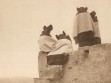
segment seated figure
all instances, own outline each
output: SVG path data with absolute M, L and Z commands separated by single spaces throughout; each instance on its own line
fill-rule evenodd
M 43 30 L 39 38 L 38 42 L 39 44 L 38 43 L 40 50 L 40 51 L 47 52 L 49 52 L 47 53 L 51 52 L 56 42 L 56 40 L 54 40 L 50 34 L 50 33 L 53 28 L 53 26 L 51 25 L 47 26 L 49 27 L 44 26 L 43 29 Z
M 66 34 L 63 30 L 63 33 L 59 35 L 56 35 L 56 37 L 58 40 L 55 45 L 55 47 L 47 56 L 47 61 L 48 65 L 61 65 L 65 64 L 68 60 L 68 56 L 72 53 L 72 47 L 71 40 L 68 34 L 67 36 Z
M 95 13 L 94 12 L 90 14 L 90 13 L 87 12 L 87 8 L 88 10 L 87 6 L 86 8 L 82 7 L 78 8 L 77 9 L 78 12 L 75 18 L 75 20 L 73 30 L 73 37 L 75 41 L 76 44 L 79 44 L 79 47 L 88 46 L 95 45 L 96 44 L 100 44 L 100 42 L 101 44 L 100 39 L 98 41 L 98 38 L 100 38 L 100 36 L 98 37 L 96 37 L 96 34 L 99 33 L 99 30 L 95 23 L 96 19 L 97 20 L 95 16 Z M 97 29 L 95 29 L 96 26 Z

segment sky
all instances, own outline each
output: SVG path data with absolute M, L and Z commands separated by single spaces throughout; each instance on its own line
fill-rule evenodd
M 75 8 L 83 6 L 84 7 L 88 7 L 88 12 L 95 10 L 97 14 L 99 22 L 99 26 L 101 35 L 102 43 L 111 43 L 111 35 L 110 37 L 111 29 L 111 23 L 110 25 L 111 20 L 110 15 L 111 17 L 111 10 L 110 8 L 111 4 L 111 0 L 63 0 L 0 0 L 0 78 L 5 77 L 9 77 L 24 76 L 34 78 L 38 77 L 38 51 L 39 53 L 38 41 L 39 35 L 40 35 L 44 25 L 48 26 L 51 24 L 52 24 L 54 29 L 53 30 L 51 33 L 51 34 L 55 39 L 55 35 L 57 34 L 60 34 L 63 30 L 68 34 L 71 36 L 72 34 L 74 19 L 77 9 Z M 74 44 L 74 40 L 72 40 L 73 44 L 74 50 L 77 50 L 78 46 Z

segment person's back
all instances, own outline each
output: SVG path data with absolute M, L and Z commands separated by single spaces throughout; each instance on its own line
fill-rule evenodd
M 91 14 L 87 12 L 87 6 L 86 8 L 82 7 L 79 8 L 77 8 L 78 13 L 76 14 L 74 26 L 73 29 L 74 27 L 73 33 L 73 37 L 77 45 L 78 43 L 79 45 L 79 47 L 87 46 L 96 45 L 94 44 L 98 44 L 102 43 L 100 42 L 101 40 L 100 39 L 99 30 L 94 20 L 98 20 L 94 18 L 95 16 L 96 15 L 92 14 L 93 15 L 93 19 L 91 15 Z

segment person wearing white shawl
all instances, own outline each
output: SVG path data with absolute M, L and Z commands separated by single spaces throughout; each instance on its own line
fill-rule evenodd
M 42 33 L 39 38 L 38 42 L 39 44 L 38 43 L 40 50 L 41 51 L 50 53 L 48 52 L 51 52 L 55 45 L 56 41 L 57 40 L 55 40 L 51 37 L 50 33 L 53 28 L 53 26 L 51 25 L 47 26 L 49 27 L 44 26 L 43 29 Z
M 90 14 L 90 13 L 87 12 L 87 6 L 86 8 L 82 7 L 78 8 L 77 9 L 78 12 L 75 18 L 75 20 L 73 30 L 73 37 L 75 41 L 76 44 L 79 44 L 79 47 L 87 46 L 96 45 L 94 44 L 99 44 L 102 42 L 98 42 L 100 39 L 99 40 L 97 36 L 95 39 L 96 34 L 100 33 L 99 32 L 98 26 L 96 24 L 93 20 L 93 19 Z
M 101 40 L 99 27 L 98 20 L 96 14 L 95 10 L 94 12 L 93 10 L 90 14 L 93 20 L 94 25 L 93 28 L 95 35 L 94 34 L 95 43 L 97 44 L 101 44 Z
M 72 54 L 73 50 L 72 47 L 73 49 L 71 40 L 68 34 L 67 36 L 66 34 L 63 30 L 63 34 L 58 35 L 60 36 L 56 35 L 56 37 L 58 40 L 55 45 L 55 47 L 47 56 L 47 63 L 50 65 L 61 65 L 65 64 L 68 60 L 68 56 Z

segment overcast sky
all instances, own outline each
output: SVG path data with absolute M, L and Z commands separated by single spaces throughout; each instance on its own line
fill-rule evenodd
M 54 28 L 51 34 L 55 38 L 54 36 L 57 34 L 61 33 L 63 30 L 66 31 L 67 34 L 71 35 L 72 33 L 72 31 L 74 19 L 76 12 L 76 8 L 81 6 L 88 7 L 88 11 L 90 12 L 94 10 L 98 13 L 97 14 L 99 22 L 100 30 L 102 41 L 102 43 L 110 43 L 111 41 L 111 8 L 111 0 L 0 0 L 0 77 L 9 77 L 18 76 L 35 77 L 33 78 L 38 77 L 38 73 L 37 60 L 39 48 L 38 47 L 38 38 L 41 32 L 44 25 L 48 26 L 48 25 L 52 24 Z M 75 50 L 77 49 L 77 45 L 73 44 Z

